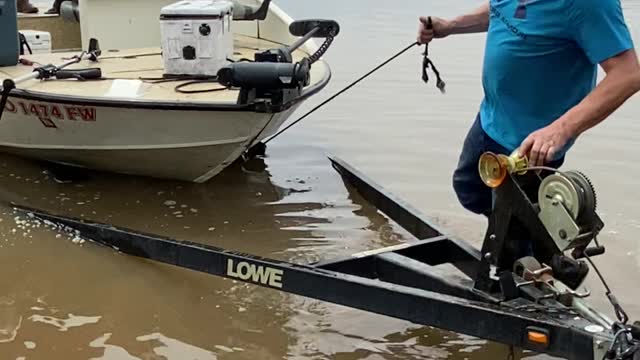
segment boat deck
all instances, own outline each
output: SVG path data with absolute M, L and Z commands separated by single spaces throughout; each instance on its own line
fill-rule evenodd
M 48 94 L 95 99 L 103 99 L 107 98 L 138 101 L 204 103 L 236 103 L 239 91 L 226 89 L 221 91 L 185 94 L 175 91 L 175 87 L 187 81 L 156 82 L 148 79 L 157 79 L 163 77 L 164 67 L 160 48 L 142 48 L 117 51 L 103 51 L 98 63 L 85 60 L 78 64 L 71 65 L 66 69 L 77 69 L 99 67 L 102 71 L 103 80 L 82 81 L 68 80 L 28 81 L 18 85 L 17 89 L 27 91 L 32 95 L 40 94 L 44 96 Z M 253 60 L 255 52 L 281 46 L 274 42 L 236 34 L 234 38 L 235 53 L 234 60 L 245 58 Z M 25 55 L 24 58 L 42 65 L 50 64 L 57 65 L 64 63 L 65 59 L 79 54 L 79 52 L 63 52 L 59 53 Z M 33 72 L 32 66 L 19 65 L 10 67 L 0 67 L 0 79 L 15 78 Z M 326 74 L 327 69 L 320 61 L 311 69 L 311 87 L 321 81 Z M 182 90 L 196 90 L 222 88 L 218 83 L 211 83 L 190 85 Z M 293 53 L 294 62 L 308 55 L 300 49 Z

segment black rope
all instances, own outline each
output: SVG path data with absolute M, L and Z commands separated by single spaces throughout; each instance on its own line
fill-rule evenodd
M 434 63 L 429 59 L 428 52 L 428 44 L 425 44 L 425 50 L 423 54 L 424 55 L 423 59 L 422 72 L 422 78 L 425 83 L 428 83 L 429 79 L 427 72 L 428 68 L 431 67 L 436 76 L 437 81 L 436 82 L 436 87 L 443 93 L 445 93 L 445 82 L 441 78 L 439 71 L 436 68 Z M 432 19 L 429 16 L 427 25 L 427 29 L 433 29 Z
M 417 42 L 414 42 L 372 70 L 332 96 L 305 114 L 264 142 L 265 145 L 287 130 L 313 113 L 334 99 L 377 71 L 390 62 L 415 46 L 421 45 Z M 436 87 L 443 93 L 445 93 L 445 83 L 441 78 L 440 73 L 436 68 L 434 64 L 428 57 L 428 45 L 427 43 L 423 54 L 422 79 L 426 84 L 429 80 L 427 73 L 427 69 L 431 67 L 437 78 Z M 316 61 L 326 50 L 333 40 L 332 33 L 327 38 L 325 42 L 316 53 L 309 58 Z M 427 28 L 432 28 L 432 20 L 429 16 Z
M 30 55 L 34 54 L 30 46 L 26 37 L 23 33 L 19 32 L 20 48 L 20 55 L 25 55 L 24 48 L 26 46 L 28 50 Z
M 202 81 L 207 80 L 215 80 L 218 78 L 215 76 L 191 75 L 174 75 L 166 74 L 160 77 L 138 77 L 139 80 L 151 83 L 159 83 L 170 82 L 185 81 L 194 80 L 192 81 L 198 80 Z
M 70 57 L 62 57 L 62 60 L 70 60 L 74 59 L 79 61 L 77 62 L 80 62 L 84 56 L 84 55 L 88 54 L 86 53 L 88 52 L 83 50 L 79 55 L 77 54 Z
M 436 68 L 433 62 L 429 59 L 426 50 L 425 52 L 423 62 L 422 80 L 426 83 L 430 80 L 427 73 L 427 70 L 430 66 L 436 76 L 436 85 L 439 90 L 443 93 L 445 93 L 445 82 L 441 78 L 439 71 Z
M 189 81 L 185 83 L 178 85 L 174 89 L 175 91 L 180 93 L 189 94 L 200 93 L 213 92 L 227 90 L 227 88 L 225 87 L 212 88 L 197 90 L 182 90 L 182 88 L 188 86 L 196 84 L 215 83 L 219 83 L 217 79 L 211 79 L 209 80 L 197 80 Z
M 594 269 L 604 286 L 606 290 L 606 295 L 608 299 L 612 305 L 614 309 L 616 316 L 621 323 L 626 325 L 629 319 L 627 314 L 622 307 L 608 285 L 598 268 L 586 252 L 583 252 L 585 257 Z
M 14 88 L 15 90 L 15 85 L 14 81 L 10 79 L 6 79 L 3 83 L 3 87 L 2 94 L 0 100 L 0 120 L 5 109 L 9 94 Z
M 229 63 L 244 62 L 256 62 L 253 60 L 251 60 L 247 58 L 241 58 L 237 60 L 234 60 L 230 58 L 227 58 L 227 61 L 231 62 Z
M 336 93 L 326 100 L 286 127 L 280 131 L 264 142 L 266 144 L 271 141 L 284 132 L 316 111 L 322 107 L 363 80 L 393 60 L 409 50 L 415 46 L 420 45 L 416 42 L 414 42 L 384 62 L 343 89 Z
M 219 83 L 217 76 L 188 75 L 163 75 L 165 76 L 155 78 L 145 77 L 139 77 L 138 79 L 149 83 L 156 84 L 169 82 L 186 81 L 186 82 L 175 86 L 174 91 L 186 94 L 203 93 L 221 91 L 228 89 L 225 87 L 212 88 L 196 90 L 183 90 L 183 88 L 197 84 L 214 83 Z

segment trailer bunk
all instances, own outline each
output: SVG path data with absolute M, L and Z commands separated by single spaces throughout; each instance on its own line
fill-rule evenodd
M 511 157 L 484 154 L 479 170 L 487 176 L 487 184 L 495 189 L 495 206 L 482 248 L 478 249 L 463 241 L 446 235 L 417 210 L 393 195 L 339 158 L 330 157 L 333 166 L 356 191 L 414 237 L 413 241 L 381 249 L 364 252 L 340 259 L 305 265 L 294 264 L 196 243 L 140 233 L 110 225 L 55 215 L 20 206 L 16 209 L 63 226 L 79 230 L 82 237 L 127 254 L 298 295 L 472 336 L 562 358 L 587 360 L 620 359 L 640 360 L 640 326 L 628 324 L 629 319 L 611 294 L 618 320 L 611 320 L 584 301 L 589 294 L 581 284 L 590 268 L 582 259 L 601 254 L 605 251 L 595 238 L 604 225 L 595 212 L 595 197 L 590 199 L 591 185 L 581 173 L 573 172 L 548 174 L 526 169 Z M 452 267 L 455 271 L 445 270 L 441 265 Z M 571 256 L 563 255 L 572 250 Z

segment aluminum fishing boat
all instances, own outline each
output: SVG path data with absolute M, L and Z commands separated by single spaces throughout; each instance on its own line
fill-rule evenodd
M 20 64 L 0 68 L 0 79 L 8 80 L 3 83 L 4 109 L 0 108 L 0 151 L 53 163 L 121 173 L 197 182 L 206 182 L 278 130 L 299 106 L 326 86 L 330 79 L 330 67 L 320 58 L 338 31 L 338 24 L 332 21 L 295 21 L 270 1 L 253 3 L 254 12 L 249 11 L 252 1 L 247 1 L 249 5 L 234 7 L 232 30 L 233 53 L 219 77 L 191 76 L 167 76 L 161 44 L 156 47 L 117 49 L 100 49 L 100 39 L 94 39 L 87 51 L 23 55 Z M 325 38 L 325 45 L 318 47 L 312 38 Z M 189 53 L 181 48 L 181 56 Z

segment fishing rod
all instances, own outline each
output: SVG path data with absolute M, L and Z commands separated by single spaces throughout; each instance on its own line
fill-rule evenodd
M 286 131 L 318 110 L 368 77 L 376 72 L 389 63 L 416 46 L 420 46 L 420 42 L 413 42 L 385 61 L 341 90 L 336 93 L 287 126 L 262 143 L 265 145 Z M 423 54 L 422 74 L 422 78 L 425 83 L 429 83 L 429 78 L 426 70 L 431 67 L 437 79 L 436 84 L 437 88 L 444 94 L 446 85 L 437 69 L 432 61 L 430 60 L 428 52 L 428 44 L 425 44 L 425 50 Z M 434 29 L 431 17 L 428 17 L 426 28 L 430 30 Z

